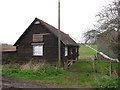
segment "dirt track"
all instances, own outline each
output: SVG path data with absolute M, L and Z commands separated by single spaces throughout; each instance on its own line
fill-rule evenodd
M 43 84 L 39 85 L 36 85 L 31 83 L 20 81 L 13 80 L 8 78 L 2 77 L 2 89 L 7 88 L 57 88 L 57 86 L 51 85 L 41 85 Z

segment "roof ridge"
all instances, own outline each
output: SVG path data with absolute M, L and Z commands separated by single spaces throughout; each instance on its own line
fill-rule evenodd
M 47 24 L 48 25 L 57 30 L 58 30 L 60 29 L 58 29 L 55 27 L 51 25 L 40 19 L 36 18 L 37 20 L 42 21 L 44 25 Z M 65 34 L 65 35 L 69 36 L 69 34 L 67 34 L 60 30 L 61 33 Z M 45 23 L 46 24 L 44 24 L 44 23 Z
M 73 44 L 78 46 L 78 44 L 68 35 L 70 34 L 67 34 L 60 30 L 60 37 L 61 36 L 60 40 L 65 44 L 69 44 L 73 45 Z M 50 29 L 50 30 L 54 35 L 58 37 L 58 30 L 60 29 L 58 29 L 51 25 L 40 19 L 36 18 L 36 20 L 38 20 L 49 29 Z M 63 39 L 63 37 L 64 37 L 64 38 Z
M 38 19 L 37 16 L 34 20 L 24 32 L 16 42 L 14 45 L 14 46 L 17 45 L 17 44 L 21 38 L 21 37 L 25 35 L 25 34 L 29 29 L 30 28 L 31 28 L 34 23 L 34 22 L 38 21 L 42 24 L 52 33 L 57 37 L 58 37 L 58 30 L 60 29 L 58 29 L 51 25 L 47 23 L 40 19 Z M 67 34 L 60 30 L 60 37 L 61 37 L 60 40 L 66 45 L 71 45 L 78 46 L 78 44 Z

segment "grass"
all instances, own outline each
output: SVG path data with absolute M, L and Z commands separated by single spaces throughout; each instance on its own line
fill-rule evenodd
M 97 53 L 88 47 L 84 45 L 81 45 L 79 49 L 79 50 L 80 59 L 84 59 L 88 58 L 86 59 L 94 57 L 96 54 Z M 97 50 L 97 46 L 95 45 L 90 45 L 91 47 Z
M 97 73 L 95 73 L 92 67 L 92 62 L 86 63 L 87 62 L 82 62 L 78 61 L 80 62 L 74 63 L 74 64 L 70 66 L 68 70 L 65 70 L 57 68 L 50 66 L 46 66 L 44 69 L 37 71 L 32 70 L 32 69 L 20 71 L 19 68 L 12 68 L 14 67 L 9 68 L 5 68 L 3 71 L 3 76 L 9 77 L 18 80 L 23 80 L 39 84 L 52 84 L 57 85 L 64 88 L 76 88 L 85 87 L 87 88 L 96 87 L 94 88 L 115 87 L 113 86 L 117 87 L 117 79 L 113 72 L 113 77 L 111 78 L 107 69 L 108 69 L 109 69 L 109 63 L 104 62 L 96 63 L 97 64 L 96 67 Z M 113 70 L 116 70 L 117 66 L 117 63 L 113 63 Z M 109 82 L 103 82 L 103 80 L 107 80 Z M 104 83 L 105 85 L 102 84 Z M 108 68 L 106 69 L 104 68 Z
M 83 83 L 79 86 L 83 87 L 81 86 L 86 87 L 101 88 L 117 88 L 118 86 L 118 79 L 115 73 L 114 72 L 112 73 L 112 77 L 109 76 L 109 62 L 97 62 L 96 65 L 96 72 L 94 72 L 94 70 L 92 66 L 93 63 L 91 62 L 86 63 L 88 62 L 80 62 L 80 61 L 76 63 L 71 66 L 70 65 L 69 71 L 74 72 L 75 75 L 76 73 L 76 77 L 78 77 L 77 81 L 75 82 L 81 83 Z M 118 63 L 113 63 L 112 66 L 112 68 L 113 66 L 112 71 L 115 71 L 118 69 Z M 79 82 L 78 81 L 79 79 Z
M 67 85 L 70 81 L 70 79 L 66 79 L 66 77 L 71 77 L 71 73 L 65 70 L 57 68 L 50 66 L 46 66 L 43 70 L 35 71 L 31 69 L 21 71 L 21 70 L 13 68 L 9 68 L 4 70 L 3 71 L 2 75 L 13 79 L 20 80 L 26 80 L 32 82 L 40 82 L 41 85 L 41 83 L 50 84 L 57 84 L 61 86 Z
M 75 72 L 93 72 L 94 71 L 93 66 L 93 62 L 82 62 L 78 61 L 78 62 L 69 67 L 69 70 Z M 105 76 L 106 74 L 109 75 L 109 67 L 110 63 L 108 62 L 96 62 L 96 67 L 95 68 L 98 73 L 103 73 Z M 112 66 L 112 71 L 114 71 L 118 69 L 118 63 L 113 63 Z

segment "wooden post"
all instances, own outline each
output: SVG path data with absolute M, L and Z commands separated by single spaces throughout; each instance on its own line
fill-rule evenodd
M 71 66 L 73 63 L 73 61 L 71 61 Z
M 68 62 L 64 62 L 64 69 L 67 69 L 68 67 Z
M 112 62 L 110 61 L 109 71 L 109 75 L 112 76 Z
M 117 78 L 119 78 L 118 74 L 116 70 L 114 70 L 114 72 Z
M 58 64 L 60 68 L 61 66 L 61 47 L 60 43 L 61 45 L 60 40 L 60 0 L 58 0 L 58 30 L 59 28 L 58 33 Z

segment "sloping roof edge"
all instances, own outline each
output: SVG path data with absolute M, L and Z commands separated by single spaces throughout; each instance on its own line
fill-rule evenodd
M 30 28 L 31 28 L 35 21 L 39 21 L 40 22 L 49 30 L 57 37 L 58 37 L 58 30 L 60 29 L 57 29 L 51 25 L 37 18 L 34 19 L 34 20 L 24 32 L 16 42 L 14 45 L 15 47 L 23 35 L 25 35 L 25 34 L 29 29 Z M 60 31 L 61 41 L 66 45 L 79 46 L 69 35 L 64 33 L 65 32 Z

